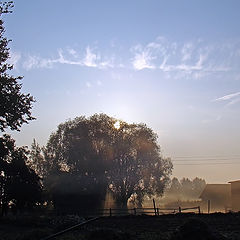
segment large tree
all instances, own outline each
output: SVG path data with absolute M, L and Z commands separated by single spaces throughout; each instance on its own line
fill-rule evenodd
M 137 205 L 141 206 L 145 195 L 151 196 L 155 194 L 158 195 L 162 195 L 165 186 L 169 179 L 169 175 L 171 174 L 172 166 L 170 159 L 164 159 L 161 155 L 159 146 L 157 142 L 157 135 L 148 127 L 144 124 L 128 124 L 122 122 L 116 132 L 114 141 L 112 147 L 114 154 L 112 161 L 113 163 L 109 172 L 110 188 L 119 206 L 126 207 L 129 198 L 134 199 Z
M 100 207 L 100 203 L 105 197 L 107 186 L 107 177 L 106 170 L 109 169 L 110 159 L 108 148 L 110 144 L 112 136 L 111 132 L 113 130 L 114 119 L 111 118 L 105 115 L 95 115 L 88 119 L 84 117 L 79 117 L 59 125 L 57 131 L 51 135 L 45 149 L 45 158 L 48 165 L 48 174 L 45 175 L 44 182 L 46 188 L 52 194 L 53 202 L 56 208 L 68 208 L 67 206 L 63 206 L 67 201 L 71 207 L 74 206 L 76 201 L 80 208 L 90 204 L 93 207 Z
M 30 120 L 34 119 L 31 114 L 32 103 L 34 102 L 33 97 L 29 94 L 25 94 L 21 92 L 22 83 L 19 83 L 22 78 L 21 76 L 14 77 L 8 73 L 13 69 L 13 65 L 9 64 L 8 60 L 10 57 L 10 52 L 8 46 L 10 41 L 4 36 L 5 30 L 3 23 L 2 16 L 3 14 L 11 12 L 13 5 L 12 1 L 8 2 L 1 2 L 0 5 L 0 130 L 3 131 L 8 127 L 12 130 L 19 130 L 23 123 L 26 123 Z
M 0 206 L 4 214 L 10 204 L 14 205 L 19 209 L 24 208 L 22 207 L 33 205 L 41 199 L 41 190 L 40 179 L 34 171 L 26 164 L 28 156 L 28 152 L 26 148 L 22 147 L 15 147 L 15 141 L 8 135 L 4 135 L 0 137 Z M 11 13 L 11 9 L 13 6 L 12 0 L 7 2 L 0 2 L 0 131 L 3 132 L 8 128 L 12 130 L 19 130 L 23 123 L 26 123 L 30 120 L 34 119 L 31 114 L 32 103 L 35 101 L 30 94 L 25 94 L 21 92 L 22 84 L 18 82 L 23 78 L 20 76 L 15 77 L 9 73 L 13 69 L 13 65 L 9 64 L 8 61 L 10 57 L 10 50 L 8 47 L 9 41 L 4 35 L 5 31 L 3 19 L 2 18 L 3 14 Z
M 71 189 L 77 190 L 79 194 L 94 193 L 105 194 L 107 188 L 111 191 L 116 201 L 119 206 L 126 207 L 127 203 L 130 198 L 141 204 L 145 195 L 162 194 L 172 169 L 172 162 L 168 159 L 164 159 L 161 155 L 159 146 L 157 142 L 157 135 L 149 128 L 144 124 L 130 124 L 110 117 L 104 114 L 96 114 L 89 118 L 81 117 L 71 120 L 59 125 L 57 131 L 50 136 L 46 149 L 45 154 L 49 161 L 49 179 L 64 176 L 68 186 L 64 191 L 67 192 Z M 63 192 L 64 184 L 62 180 L 60 186 L 55 180 L 55 184 L 50 184 L 55 191 Z M 72 187 L 76 185 L 79 187 Z M 73 181 L 70 181 L 71 177 Z

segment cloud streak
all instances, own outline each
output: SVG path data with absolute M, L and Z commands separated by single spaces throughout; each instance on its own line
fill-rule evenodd
M 55 64 L 59 64 L 74 65 L 84 67 L 89 67 L 102 69 L 111 68 L 114 66 L 111 62 L 112 59 L 103 60 L 100 54 L 98 55 L 93 52 L 90 47 L 87 47 L 86 50 L 85 54 L 83 58 L 77 58 L 77 52 L 73 49 L 67 49 L 67 51 L 70 55 L 75 56 L 73 60 L 66 57 L 65 57 L 62 49 L 58 50 L 58 57 L 54 59 L 55 58 L 49 59 L 51 58 L 42 58 L 37 56 L 33 56 L 29 55 L 22 65 L 24 69 L 29 70 L 39 68 L 52 68 Z
M 228 106 L 234 105 L 235 104 L 239 102 L 240 102 L 240 92 L 235 92 L 237 93 L 234 93 L 222 96 L 222 97 L 215 99 L 213 100 L 216 102 L 228 102 L 227 105 Z
M 21 61 L 21 66 L 28 71 L 33 69 L 42 68 L 52 68 L 56 65 L 74 65 L 80 67 L 103 69 L 116 69 L 120 68 L 129 70 L 142 71 L 146 70 L 157 71 L 169 78 L 177 79 L 180 78 L 193 78 L 197 79 L 214 74 L 223 77 L 223 73 L 231 72 L 236 75 L 239 71 L 240 55 L 231 54 L 238 51 L 238 43 L 232 44 L 208 44 L 202 40 L 189 41 L 180 43 L 174 42 L 162 37 L 155 38 L 155 40 L 145 44 L 138 44 L 124 50 L 122 46 L 118 48 L 117 47 L 106 49 L 97 48 L 96 46 L 92 48 L 88 45 L 84 50 L 79 51 L 70 47 L 58 50 L 55 58 L 45 58 L 34 55 L 29 55 L 19 54 L 12 58 L 13 62 L 19 64 Z M 121 52 L 117 50 L 121 48 Z
M 162 37 L 160 37 L 155 40 L 157 41 L 149 43 L 144 46 L 140 45 L 136 45 L 132 50 L 134 57 L 131 63 L 134 69 L 139 71 L 146 69 L 153 69 L 161 71 L 164 73 L 172 74 L 170 76 L 175 78 L 177 77 L 190 76 L 195 78 L 199 78 L 204 76 L 208 74 L 220 72 L 226 72 L 231 70 L 230 64 L 223 63 L 219 64 L 215 56 L 218 52 L 218 49 L 211 46 L 203 45 L 201 41 L 189 42 L 181 44 L 169 41 Z
M 236 93 L 229 94 L 216 99 L 214 100 L 217 101 L 223 101 L 230 100 L 238 96 L 240 96 L 240 92 L 236 92 Z

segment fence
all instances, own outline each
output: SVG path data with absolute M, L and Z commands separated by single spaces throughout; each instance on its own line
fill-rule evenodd
M 132 208 L 126 209 L 118 208 L 100 209 L 86 212 L 87 215 L 92 216 L 114 216 L 133 215 L 153 215 L 157 216 L 167 214 L 187 213 L 199 213 L 200 215 L 201 211 L 200 206 L 196 206 L 198 207 L 180 208 L 182 207 L 174 208 Z

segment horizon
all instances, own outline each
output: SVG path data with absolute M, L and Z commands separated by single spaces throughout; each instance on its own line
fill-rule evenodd
M 145 123 L 157 133 L 163 156 L 172 158 L 174 168 L 172 177 L 204 178 L 208 183 L 227 183 L 234 180 L 239 180 L 240 151 L 239 147 L 240 137 L 239 125 L 240 115 L 240 31 L 238 24 L 240 17 L 238 10 L 240 6 L 240 1 L 198 1 L 193 3 L 189 1 L 141 1 L 123 1 L 115 3 L 106 0 L 99 2 L 87 2 L 69 1 L 67 7 L 65 2 L 54 0 L 50 2 L 44 0 L 40 2 L 16 2 L 12 13 L 4 17 L 7 38 L 13 40 L 9 44 L 11 55 L 10 61 L 14 66 L 13 75 L 23 75 L 23 91 L 32 94 L 36 100 L 32 113 L 37 119 L 23 126 L 20 132 L 7 131 L 16 139 L 17 145 L 31 145 L 34 138 L 41 145 L 45 145 L 50 135 L 61 122 L 83 115 L 88 117 L 96 113 L 103 113 L 130 123 Z

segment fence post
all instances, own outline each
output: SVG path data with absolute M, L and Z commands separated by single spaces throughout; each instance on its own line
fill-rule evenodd
M 110 207 L 110 218 L 112 215 L 112 209 Z
M 198 213 L 200 214 L 201 213 L 200 208 L 200 206 L 198 206 Z
M 208 215 L 210 212 L 210 200 L 208 200 Z
M 181 207 L 179 205 L 179 213 L 181 213 Z
M 134 215 L 136 215 L 136 208 L 132 209 L 134 210 Z
M 155 215 L 156 217 L 157 213 L 156 210 L 155 200 L 153 198 L 153 204 Z

